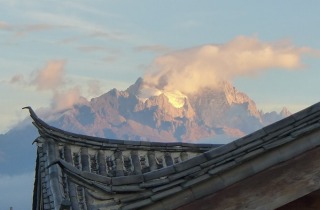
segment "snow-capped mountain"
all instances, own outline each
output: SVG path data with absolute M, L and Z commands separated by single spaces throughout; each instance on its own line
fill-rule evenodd
M 162 90 L 149 85 L 140 78 L 125 91 L 120 91 L 115 88 L 100 96 L 73 106 L 73 108 L 65 111 L 55 120 L 51 122 L 51 124 L 66 130 L 74 132 L 103 137 L 121 139 L 160 141 L 182 141 L 222 143 L 242 136 L 280 119 L 291 113 L 285 109 L 280 113 L 273 112 L 265 114 L 257 109 L 255 102 L 245 94 L 236 90 L 229 82 L 222 82 L 215 88 L 205 88 L 195 93 L 189 94 L 182 93 L 178 90 Z
M 52 113 L 44 109 L 39 109 L 35 112 L 49 124 L 68 131 L 90 135 L 118 139 L 161 141 L 171 142 L 175 141 L 213 143 L 225 143 L 249 133 L 266 125 L 281 119 L 291 114 L 285 107 L 280 113 L 275 112 L 265 113 L 258 110 L 253 100 L 245 94 L 238 91 L 229 82 L 223 82 L 214 89 L 206 88 L 191 94 L 186 94 L 176 90 L 162 90 L 149 85 L 140 78 L 125 91 L 113 89 L 106 93 L 89 101 L 83 98 L 80 103 L 76 104 L 70 109 Z M 8 173 L 23 172 L 33 170 L 34 164 L 30 159 L 36 153 L 31 145 L 32 140 L 37 137 L 37 132 L 28 118 L 5 134 L 0 136 L 0 162 L 4 167 L 0 168 L 0 173 Z M 10 168 L 11 162 L 19 162 L 22 166 Z M 24 152 L 30 150 L 34 152 Z

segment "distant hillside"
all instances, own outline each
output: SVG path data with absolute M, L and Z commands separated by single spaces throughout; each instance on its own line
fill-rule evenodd
M 32 144 L 31 146 L 33 140 L 38 136 L 37 131 L 32 124 L 31 124 L 21 129 L 15 128 L 10 130 L 10 131 L 3 135 L 0 135 L 0 174 L 6 174 L 11 175 L 13 174 L 29 172 L 34 170 L 35 166 L 36 149 Z

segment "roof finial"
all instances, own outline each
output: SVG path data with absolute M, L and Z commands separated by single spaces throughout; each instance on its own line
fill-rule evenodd
M 27 106 L 22 108 L 23 109 L 28 109 L 30 114 L 31 118 L 35 119 L 34 120 L 38 118 L 34 111 L 33 110 L 30 106 Z

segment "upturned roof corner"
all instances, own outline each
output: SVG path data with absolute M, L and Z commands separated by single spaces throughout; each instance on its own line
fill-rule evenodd
M 237 183 L 247 180 L 284 163 L 289 163 L 293 160 L 312 151 L 319 150 L 320 140 L 320 102 L 284 119 L 225 145 L 207 144 L 194 144 L 179 142 L 174 143 L 133 141 L 110 139 L 77 134 L 69 132 L 50 126 L 38 117 L 30 106 L 23 109 L 28 109 L 41 138 L 46 139 L 42 144 L 38 144 L 36 177 L 33 209 L 175 209 L 182 208 L 209 196 L 216 195 Z M 279 207 L 285 203 L 275 202 L 272 207 Z

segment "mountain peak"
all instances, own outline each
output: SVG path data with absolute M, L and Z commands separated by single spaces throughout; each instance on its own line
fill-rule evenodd
M 126 91 L 130 94 L 134 95 L 138 95 L 140 90 L 144 84 L 144 82 L 142 78 L 140 77 L 139 77 L 134 84 L 128 87 Z
M 159 96 L 162 94 L 168 99 L 170 104 L 176 108 L 180 108 L 184 106 L 187 96 L 182 93 L 178 90 L 168 91 L 159 89 L 148 84 L 144 82 L 144 81 L 141 77 L 137 79 L 137 81 L 126 90 L 129 94 L 134 95 L 142 102 L 146 102 L 150 97 Z
M 287 117 L 293 114 L 286 108 L 288 107 L 283 107 L 281 111 L 280 110 L 280 115 L 283 117 Z

